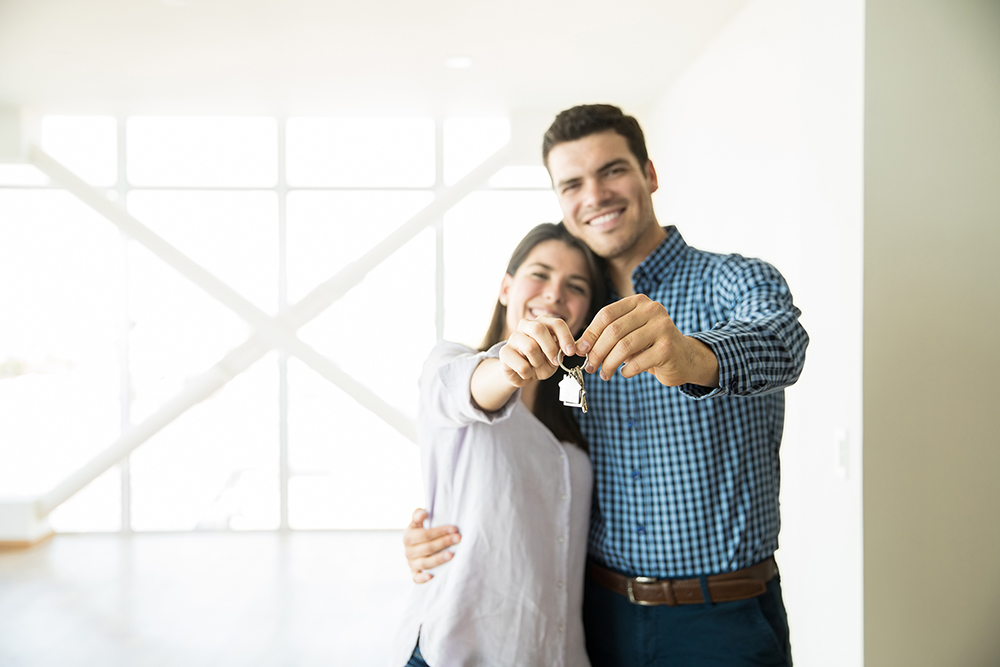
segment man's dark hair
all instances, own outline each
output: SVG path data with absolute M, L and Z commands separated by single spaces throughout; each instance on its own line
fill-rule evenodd
M 637 159 L 640 167 L 644 169 L 649 160 L 643 133 L 638 122 L 634 117 L 626 115 L 616 106 L 604 104 L 575 106 L 559 113 L 545 134 L 543 141 L 543 163 L 547 166 L 548 155 L 553 147 L 560 143 L 577 140 L 590 135 L 611 130 L 625 137 L 630 150 Z

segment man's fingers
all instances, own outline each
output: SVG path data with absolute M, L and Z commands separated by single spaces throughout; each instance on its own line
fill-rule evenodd
M 601 377 L 608 380 L 619 367 L 624 377 L 630 378 L 650 368 L 665 363 L 671 352 L 670 339 L 659 334 L 663 333 L 656 326 L 659 320 L 646 318 L 644 313 L 637 309 L 624 316 L 607 328 L 596 346 L 592 359 L 601 364 Z M 603 355 L 605 345 L 612 347 Z
M 635 297 L 627 297 L 602 308 L 575 344 L 577 354 L 585 355 L 593 351 L 596 344 L 608 326 L 636 307 Z
M 432 541 L 451 533 L 457 533 L 457 528 L 452 525 L 447 525 L 426 529 L 420 527 L 412 523 L 404 530 L 403 539 L 404 546 L 408 547 L 418 545 Z
M 414 583 L 424 583 L 433 577 L 426 572 L 447 562 L 453 558 L 454 554 L 446 549 L 460 542 L 462 536 L 456 532 L 429 542 L 407 547 L 406 554 L 408 565 L 413 575 Z
M 404 545 L 408 558 L 424 556 L 434 553 L 459 542 L 461 537 L 454 526 L 443 526 L 430 529 L 416 529 L 404 531 Z
M 426 510 L 419 508 L 413 511 L 410 524 L 407 527 L 407 529 L 416 528 L 423 528 L 423 523 L 428 517 Z M 405 535 L 404 540 L 405 542 Z
M 618 367 L 636 354 L 644 350 L 650 344 L 646 337 L 648 332 L 642 331 L 646 322 L 638 311 L 632 310 L 607 325 L 603 330 L 590 353 L 587 366 L 591 372 L 600 371 L 603 379 L 609 379 Z
M 664 359 L 663 352 L 655 346 L 651 346 L 627 360 L 621 370 L 621 375 L 625 378 L 630 378 L 636 376 L 645 371 L 652 371 L 663 363 Z
M 415 574 L 429 570 L 439 566 L 453 558 L 454 554 L 448 551 L 434 554 L 433 555 L 408 561 L 410 566 L 411 572 Z
M 405 555 L 415 583 L 425 583 L 434 577 L 425 571 L 441 565 L 452 558 L 453 554 L 445 549 L 460 542 L 461 537 L 456 526 L 447 525 L 426 529 L 422 527 L 429 514 L 419 507 L 413 512 L 410 523 L 404 531 L 403 539 Z

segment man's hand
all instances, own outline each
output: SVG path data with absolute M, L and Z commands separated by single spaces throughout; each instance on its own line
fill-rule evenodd
M 617 368 L 622 367 L 621 375 L 627 379 L 644 372 L 650 372 L 665 386 L 677 386 L 688 383 L 709 387 L 718 387 L 718 360 L 708 346 L 699 340 L 682 334 L 674 324 L 663 306 L 644 295 L 640 294 L 624 298 L 602 309 L 581 337 L 576 346 L 578 354 L 589 354 L 586 371 L 592 373 L 600 369 L 600 378 L 609 380 Z
M 440 526 L 429 529 L 423 528 L 423 523 L 429 516 L 424 509 L 416 509 L 413 514 L 411 522 L 404 531 L 403 540 L 406 557 L 415 583 L 425 583 L 434 577 L 426 571 L 445 563 L 453 557 L 453 553 L 445 550 L 449 547 L 460 542 L 461 537 L 456 526 Z

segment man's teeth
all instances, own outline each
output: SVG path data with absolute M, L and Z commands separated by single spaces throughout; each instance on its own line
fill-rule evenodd
M 600 216 L 591 220 L 589 224 L 596 225 L 600 225 L 611 221 L 618 217 L 619 213 L 618 211 L 614 211 Z

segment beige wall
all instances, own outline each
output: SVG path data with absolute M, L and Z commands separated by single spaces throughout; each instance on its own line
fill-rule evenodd
M 1000 664 L 1000 311 L 1000 2 L 983 0 L 868 0 L 866 14 L 864 303 L 864 547 L 865 665 L 992 666 Z

